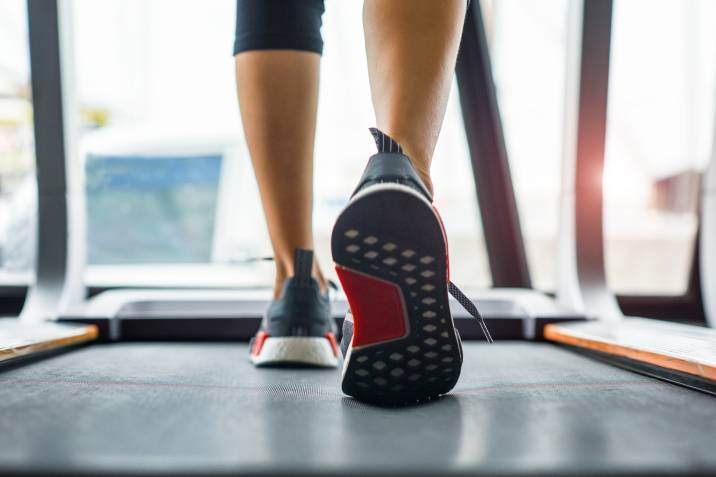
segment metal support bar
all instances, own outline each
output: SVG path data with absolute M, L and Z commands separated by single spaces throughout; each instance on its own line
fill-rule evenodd
M 580 312 L 603 319 L 619 319 L 622 315 L 615 298 L 608 288 L 605 275 L 602 177 L 604 168 L 612 13 L 612 0 L 576 0 L 570 3 L 570 26 L 572 30 L 568 43 L 565 114 L 565 145 L 562 177 L 561 206 L 558 255 L 558 297 L 562 303 Z
M 531 283 L 517 207 L 512 182 L 492 71 L 484 23 L 479 0 L 474 0 L 468 8 L 456 69 L 461 105 L 477 195 L 493 282 L 493 286 L 531 288 Z
M 70 184 L 82 177 L 81 171 L 72 172 L 79 159 L 74 135 L 77 130 L 75 119 L 78 113 L 72 108 L 73 90 L 72 69 L 69 63 L 71 49 L 69 3 L 65 0 L 27 0 L 31 74 L 38 198 L 38 219 L 36 279 L 28 294 L 21 316 L 21 320 L 32 321 L 52 319 L 82 299 L 85 292 L 82 282 L 82 271 L 85 258 L 84 200 L 80 184 Z

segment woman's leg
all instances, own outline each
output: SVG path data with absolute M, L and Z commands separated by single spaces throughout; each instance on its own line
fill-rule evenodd
M 365 0 L 363 17 L 372 97 L 378 128 L 396 140 L 410 158 L 425 184 L 432 194 L 432 183 L 430 179 L 430 167 L 433 153 L 441 127 L 450 90 L 466 9 L 467 0 Z
M 341 387 L 344 392 L 356 398 L 381 404 L 393 405 L 425 400 L 450 391 L 457 382 L 462 364 L 461 344 L 450 311 L 449 292 L 468 307 L 472 305 L 449 281 L 446 234 L 431 200 L 430 164 L 445 112 L 466 8 L 466 0 L 364 0 L 364 24 L 372 97 L 377 120 L 377 129 L 372 130 L 379 153 L 371 157 L 355 194 L 337 219 L 331 242 L 336 269 L 350 306 L 351 314 L 344 321 L 342 349 L 346 349 Z
M 241 53 L 236 56 L 238 94 L 243 125 L 260 192 L 276 263 L 275 297 L 279 294 L 284 280 L 293 274 L 293 256 L 296 248 L 313 249 L 312 218 L 313 154 L 317 104 L 320 56 L 312 52 L 292 50 L 255 50 Z M 314 260 L 314 274 L 324 286 L 325 282 L 318 266 Z
M 293 275 L 293 258 L 296 249 L 313 249 L 312 218 L 313 153 L 316 118 L 320 60 L 323 44 L 320 32 L 321 18 L 324 9 L 323 0 L 238 0 L 235 52 L 238 95 L 244 130 L 259 188 L 274 253 L 276 268 L 274 295 L 278 297 L 284 280 Z M 314 259 L 313 275 L 325 291 L 325 281 Z

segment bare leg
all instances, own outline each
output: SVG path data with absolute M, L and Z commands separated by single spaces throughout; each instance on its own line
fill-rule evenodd
M 372 96 L 378 127 L 401 144 L 428 188 L 432 192 L 432 183 L 430 179 L 430 168 L 432 156 L 443 121 L 453 75 L 466 9 L 467 0 L 365 0 L 363 14 L 366 47 Z
M 313 249 L 312 219 L 313 183 L 313 154 L 317 107 L 320 56 L 315 53 L 291 50 L 256 50 L 241 53 L 236 56 L 237 86 L 243 125 L 262 200 L 276 263 L 276 276 L 274 295 L 278 297 L 284 280 L 293 274 L 293 255 L 295 248 Z M 318 265 L 314 260 L 314 275 L 325 290 L 325 281 Z

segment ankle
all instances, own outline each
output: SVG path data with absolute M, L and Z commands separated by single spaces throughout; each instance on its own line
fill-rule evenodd
M 419 158 L 415 159 L 408 154 L 408 157 L 418 175 L 420 179 L 423 183 L 432 197 L 434 195 L 434 191 L 433 184 L 430 174 L 429 169 L 429 162 L 422 160 Z
M 289 276 L 288 271 L 277 262 L 274 284 L 273 289 L 273 295 L 274 299 L 278 299 L 281 295 L 283 287 L 285 281 Z
M 320 289 L 321 293 L 326 293 L 328 288 L 328 282 L 316 260 L 314 258 L 314 263 L 312 275 L 314 279 L 316 279 L 319 284 Z
M 390 145 L 397 143 L 402 150 L 403 154 L 409 159 L 431 196 L 433 195 L 433 184 L 430 175 L 430 167 L 432 152 L 431 150 L 426 149 L 425 145 L 418 144 L 410 140 L 410 134 L 403 134 L 399 127 L 388 127 L 383 128 L 371 129 L 377 146 L 379 150 L 385 150 L 387 144 L 386 140 L 390 141 Z
M 432 181 L 430 176 L 428 172 L 425 172 L 421 170 L 416 167 L 416 170 L 421 180 L 429 192 L 431 196 L 434 196 L 434 190 Z
M 292 262 L 288 262 L 284 263 L 280 260 L 276 260 L 276 270 L 273 291 L 274 298 L 279 298 L 282 292 L 283 286 L 286 280 L 294 275 L 293 264 Z M 318 282 L 321 293 L 326 293 L 328 286 L 328 282 L 323 273 L 315 257 L 314 258 L 312 276 Z

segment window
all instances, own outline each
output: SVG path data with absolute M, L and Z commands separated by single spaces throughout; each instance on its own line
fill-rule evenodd
M 89 261 L 87 280 L 92 284 L 119 285 L 129 282 L 157 285 L 223 285 L 260 286 L 272 284 L 273 265 L 250 260 L 272 253 L 239 120 L 234 82 L 233 45 L 235 1 L 202 2 L 197 0 L 105 1 L 78 0 L 74 1 L 74 51 L 80 111 L 82 116 L 81 146 L 86 177 Z M 315 162 L 315 225 L 317 254 L 324 269 L 332 275 L 329 241 L 334 219 L 345 203 L 374 147 L 367 128 L 374 124 L 363 44 L 360 2 L 328 2 L 324 22 L 325 53 L 323 58 Z M 454 87 L 433 168 L 437 204 L 441 210 L 450 239 L 453 280 L 469 286 L 489 286 L 490 280 L 457 95 Z
M 495 81 L 513 182 L 533 286 L 538 289 L 553 291 L 556 287 L 556 250 L 559 214 L 559 199 L 563 150 L 564 110 L 564 91 L 568 1 L 554 0 L 535 2 L 524 0 L 500 0 L 483 4 L 489 39 Z
M 716 4 L 706 0 L 622 0 L 615 2 L 613 22 L 607 132 L 607 145 L 604 177 L 607 278 L 611 288 L 621 294 L 679 295 L 686 291 L 697 229 L 697 210 L 700 176 L 710 157 L 713 131 L 716 48 L 716 34 L 712 27 L 716 19 Z
M 618 294 L 682 294 L 687 288 L 697 227 L 697 206 L 700 175 L 708 161 L 712 143 L 716 36 L 710 26 L 716 18 L 716 5 L 705 0 L 652 0 L 614 2 L 605 171 L 604 175 L 606 267 L 609 284 Z M 496 85 L 530 269 L 535 287 L 547 290 L 554 289 L 561 164 L 563 153 L 563 116 L 568 1 L 554 0 L 536 3 L 522 0 L 485 2 Z
M 28 36 L 25 1 L 20 0 L 8 0 L 0 3 L 0 43 L 2 47 L 0 55 L 0 284 L 27 284 L 33 280 L 37 207 L 33 134 Z

